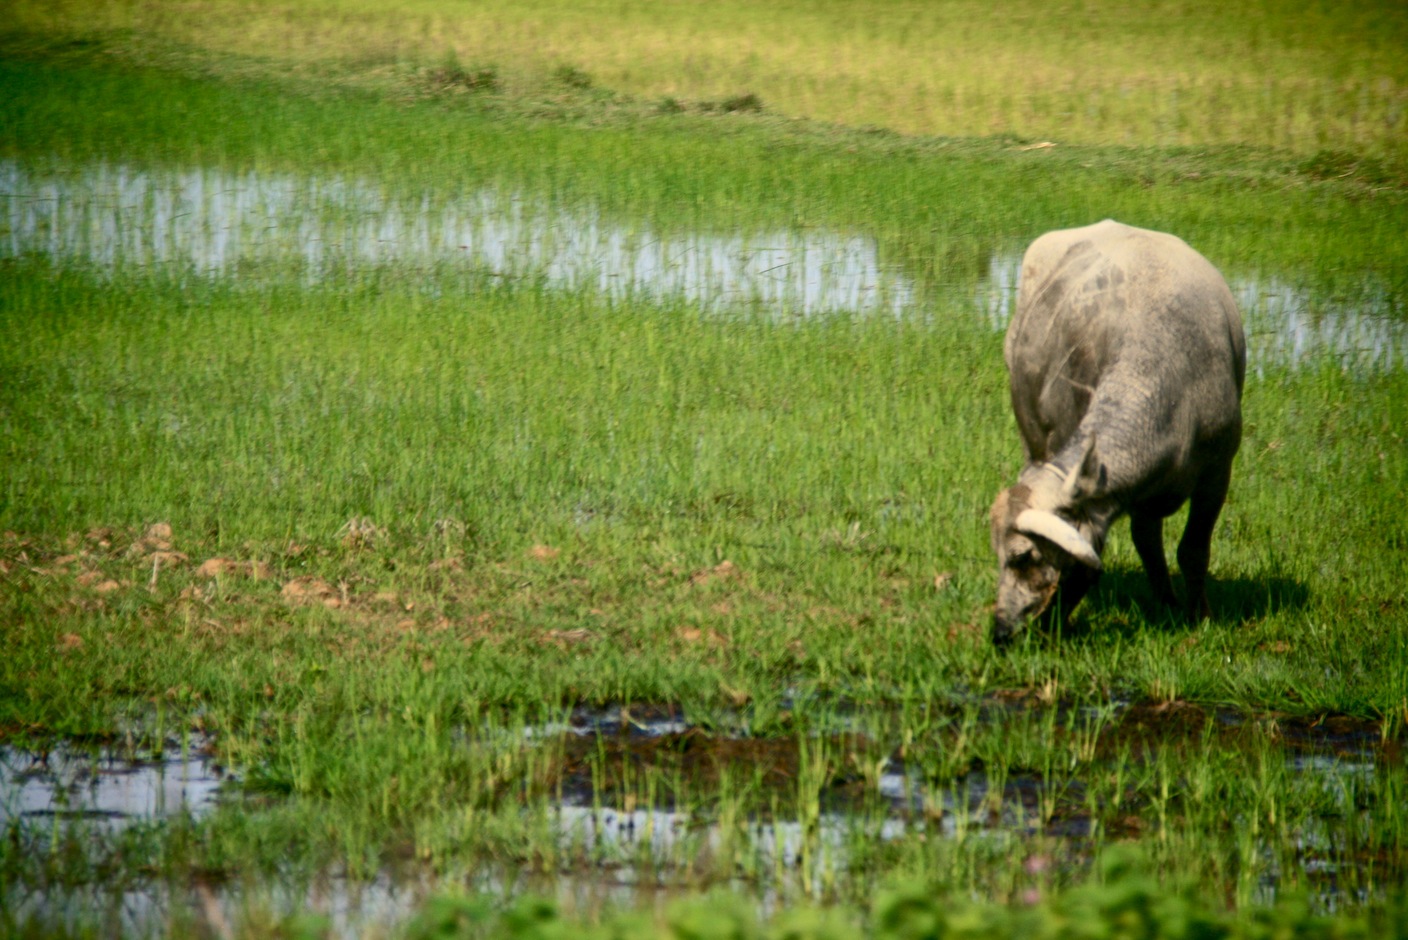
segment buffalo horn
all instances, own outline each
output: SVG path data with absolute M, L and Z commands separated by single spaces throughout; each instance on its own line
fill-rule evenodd
M 1015 521 L 1015 528 L 1021 532 L 1042 537 L 1052 542 L 1070 554 L 1082 563 L 1098 571 L 1103 567 L 1100 558 L 1091 544 L 1075 527 L 1052 512 L 1035 509 L 1028 509 L 1019 513 Z

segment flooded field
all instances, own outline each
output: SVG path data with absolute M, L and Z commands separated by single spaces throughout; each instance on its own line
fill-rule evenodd
M 826 897 L 884 848 L 938 840 L 1016 856 L 1030 866 L 1085 865 L 1097 839 L 1152 835 L 1146 814 L 1155 778 L 1186 761 L 1177 786 L 1186 787 L 1209 746 L 1244 759 L 1288 793 L 1310 794 L 1318 809 L 1297 819 L 1293 856 L 1279 855 L 1269 837 L 1254 837 L 1249 849 L 1295 864 L 1295 871 L 1279 867 L 1258 882 L 1256 900 L 1269 904 L 1287 884 L 1310 883 L 1332 907 L 1342 880 L 1357 890 L 1398 877 L 1399 865 L 1367 847 L 1365 798 L 1374 792 L 1378 762 L 1401 763 L 1401 749 L 1381 742 L 1374 722 L 1283 722 L 1269 748 L 1264 727 L 1232 713 L 1127 705 L 1065 711 L 998 699 L 979 702 L 923 747 L 893 748 L 857 727 L 874 724 L 874 716 L 834 714 L 836 731 L 751 737 L 742 714 L 733 729 L 696 726 L 679 706 L 577 707 L 560 722 L 517 729 L 523 748 L 549 753 L 557 783 L 518 809 L 539 839 L 548 865 L 490 863 L 463 869 L 389 860 L 371 877 L 330 870 L 275 880 L 213 877 L 182 884 L 128 877 L 110 886 L 16 884 L 4 889 L 7 906 L 37 917 L 106 915 L 134 934 L 188 922 L 223 934 L 252 911 L 312 911 L 325 917 L 333 936 L 350 937 L 399 925 L 436 892 L 465 890 L 512 896 L 527 891 L 552 897 L 567 910 L 592 911 L 665 899 L 696 886 L 717 859 L 768 911 L 792 895 Z M 0 823 L 9 838 L 51 852 L 75 837 L 96 845 L 119 838 L 126 826 L 200 825 L 215 812 L 262 812 L 241 801 L 248 788 L 214 761 L 214 740 L 201 736 L 134 758 L 117 744 L 0 750 Z M 1044 729 L 1045 767 L 972 757 L 935 772 L 945 750 L 963 749 L 963 734 L 1012 734 Z M 480 748 L 478 733 L 463 732 L 460 747 Z M 1073 747 L 1088 760 L 1079 768 L 1064 761 Z M 1106 774 L 1123 781 L 1112 788 L 1098 779 Z M 1234 826 L 1244 811 L 1226 806 Z
M 42 171 L 13 160 L 0 160 L 0 198 L 4 205 L 0 258 L 36 254 L 104 269 L 159 266 L 196 275 L 257 278 L 265 265 L 315 281 L 380 265 L 464 265 L 512 279 L 539 279 L 564 288 L 591 288 L 613 298 L 680 298 L 711 312 L 747 305 L 794 317 L 841 312 L 902 316 L 922 312 L 921 290 L 903 273 L 886 264 L 873 238 L 861 234 L 805 230 L 740 233 L 666 234 L 604 218 L 589 206 L 561 207 L 531 195 L 493 189 L 401 199 L 369 181 L 226 172 L 212 169 L 145 170 L 114 163 Z M 1329 355 L 1352 368 L 1402 368 L 1408 361 L 1408 323 L 1392 315 L 1384 293 L 1346 302 L 1314 297 L 1275 274 L 1256 276 L 1227 272 L 1247 323 L 1252 367 L 1296 363 Z M 996 330 L 1004 329 L 1015 301 L 1023 245 L 994 248 L 985 274 L 970 286 L 972 302 Z

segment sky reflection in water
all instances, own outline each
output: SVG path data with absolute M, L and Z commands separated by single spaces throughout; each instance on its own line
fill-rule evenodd
M 647 224 L 631 227 L 607 220 L 589 207 L 563 209 L 521 194 L 485 188 L 457 198 L 394 199 L 372 182 L 198 168 L 150 172 L 117 163 L 96 163 L 65 171 L 33 169 L 13 160 L 0 160 L 0 258 L 40 253 L 61 264 L 75 262 L 109 269 L 166 265 L 204 276 L 252 276 L 260 265 L 292 266 L 311 280 L 387 264 L 437 265 L 462 263 L 506 277 L 540 279 L 551 286 L 592 288 L 612 297 L 681 298 L 708 311 L 752 304 L 788 317 L 840 313 L 905 315 L 923 304 L 913 283 L 903 272 L 883 263 L 875 240 L 863 235 L 810 230 L 742 233 L 660 234 Z M 1247 323 L 1253 367 L 1331 356 L 1357 369 L 1403 368 L 1408 362 L 1408 324 L 1389 315 L 1386 297 L 1348 304 L 1314 298 L 1279 277 L 1232 276 L 1228 279 Z M 1012 313 L 1020 270 L 1020 246 L 994 253 L 970 290 L 974 305 L 998 331 Z

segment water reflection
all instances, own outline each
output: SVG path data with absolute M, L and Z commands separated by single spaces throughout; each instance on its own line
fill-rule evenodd
M 594 288 L 612 297 L 681 298 L 709 311 L 752 304 L 790 316 L 841 312 L 903 314 L 921 306 L 915 284 L 898 269 L 882 264 L 876 241 L 865 236 L 819 231 L 782 231 L 735 234 L 669 234 L 608 220 L 590 207 L 561 208 L 543 199 L 492 189 L 399 200 L 372 182 L 199 168 L 151 171 L 114 163 L 97 163 L 65 171 L 45 171 L 0 159 L 0 258 L 38 253 L 61 262 L 79 262 L 105 269 L 167 265 L 206 276 L 250 276 L 262 265 L 295 270 L 310 281 L 384 264 L 467 264 L 506 277 L 540 279 L 552 286 Z M 1390 298 L 1371 295 L 1352 304 L 1324 301 L 1275 277 L 1229 277 L 1247 323 L 1253 368 L 1282 363 L 1297 364 L 1329 354 L 1350 369 L 1404 368 L 1408 363 L 1408 323 L 1390 316 Z M 1020 248 L 995 254 L 972 285 L 976 305 L 996 330 L 1004 328 L 1014 306 L 1020 267 Z
M 589 208 L 566 212 L 524 195 L 484 189 L 454 199 L 399 201 L 367 182 L 197 169 L 149 172 L 118 164 L 94 164 L 64 175 L 39 173 L 12 161 L 0 161 L 0 192 L 5 193 L 7 230 L 0 232 L 0 257 L 39 252 L 60 261 L 80 261 L 106 268 L 176 264 L 203 275 L 235 274 L 259 263 L 295 264 L 312 280 L 349 269 L 402 261 L 419 265 L 466 261 L 504 276 L 542 278 L 552 285 L 594 288 L 614 297 L 682 297 L 709 310 L 750 303 L 804 315 L 843 311 L 897 313 L 912 302 L 908 282 L 881 269 L 873 240 L 824 232 L 772 232 L 732 235 L 663 235 L 646 226 L 631 228 L 611 223 Z
M 1277 277 L 1256 278 L 1231 275 L 1227 281 L 1242 314 L 1248 338 L 1250 368 L 1255 371 L 1268 365 L 1299 365 L 1328 356 L 1348 368 L 1359 370 L 1401 369 L 1408 366 L 1408 322 L 1390 316 L 1390 299 L 1382 293 L 1354 303 L 1323 301 Z M 1021 268 L 1021 251 L 996 254 L 989 263 L 988 275 L 977 287 L 977 301 L 994 329 L 1004 329 L 1015 308 Z
M 183 812 L 198 816 L 212 808 L 226 775 L 207 755 L 205 739 L 192 739 L 183 746 L 172 740 L 158 754 L 136 759 L 107 747 L 93 749 L 62 742 L 43 753 L 0 746 L 0 828 L 13 820 L 55 819 L 70 822 L 82 821 L 112 831 L 136 822 L 155 821 Z
M 342 875 L 321 876 L 311 884 L 286 884 L 276 878 L 247 883 L 238 880 L 183 883 L 155 881 L 99 883 L 34 887 L 15 885 L 0 889 L 0 904 L 5 904 L 13 923 L 30 925 L 32 935 L 140 937 L 179 936 L 185 934 L 172 926 L 188 925 L 196 937 L 264 936 L 272 921 L 308 911 L 326 919 L 327 937 L 347 939 L 395 935 L 435 891 L 455 891 L 459 886 L 451 879 L 435 879 L 423 873 L 380 873 L 369 881 L 358 881 Z M 102 925 L 102 931 L 92 930 L 94 924 Z
M 765 907 L 798 892 L 820 895 L 828 883 L 881 843 L 910 838 L 980 840 L 998 854 L 1022 851 L 1035 834 L 1083 841 L 1093 833 L 1081 782 L 1018 772 L 991 780 L 979 768 L 945 783 L 928 780 L 920 768 L 891 757 L 868 785 L 879 799 L 848 811 L 819 802 L 808 820 L 782 814 L 728 816 L 710 801 L 691 809 L 631 800 L 603 803 L 601 792 L 565 786 L 543 805 L 522 809 L 530 831 L 538 819 L 548 840 L 547 865 L 490 864 L 464 869 L 391 862 L 368 881 L 330 870 L 306 877 L 87 883 L 62 887 L 16 882 L 0 888 L 0 901 L 23 923 L 78 932 L 87 923 L 107 923 L 135 936 L 159 932 L 172 922 L 197 924 L 213 935 L 230 935 L 232 926 L 306 909 L 326 916 L 333 937 L 395 932 L 436 893 L 484 892 L 501 898 L 529 891 L 554 896 L 568 910 L 595 911 L 606 905 L 630 907 L 690 886 L 690 873 L 725 859 Z M 160 754 L 135 760 L 112 751 L 61 743 L 45 753 L 0 747 L 0 827 L 21 836 L 84 819 L 94 835 L 110 834 L 133 820 L 155 821 L 174 813 L 202 814 L 213 806 L 224 776 L 203 753 L 209 742 L 196 736 L 185 747 L 166 740 Z M 1360 790 L 1375 778 L 1374 756 L 1354 732 L 1357 727 L 1333 730 L 1336 757 L 1322 750 L 1287 752 L 1283 759 L 1300 786 L 1321 794 L 1322 814 L 1310 814 L 1295 825 L 1296 871 L 1268 873 L 1266 892 L 1303 875 L 1333 876 L 1362 864 L 1343 850 L 1353 832 L 1372 823 Z M 680 707 L 576 707 L 558 723 L 516 728 L 513 737 L 531 747 L 589 739 L 646 746 L 671 736 L 705 734 Z M 1270 833 L 1255 848 L 1269 858 L 1278 859 Z

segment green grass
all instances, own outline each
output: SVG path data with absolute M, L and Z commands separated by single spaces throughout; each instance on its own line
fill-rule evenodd
M 485 185 L 520 191 L 571 210 L 584 206 L 629 229 L 644 224 L 659 233 L 828 229 L 869 234 L 877 240 L 881 259 L 931 292 L 969 286 L 994 251 L 1020 251 L 1035 232 L 1107 217 L 1180 234 L 1231 276 L 1273 274 L 1326 298 L 1368 298 L 1400 310 L 1407 290 L 1408 252 L 1401 237 L 1406 201 L 1401 177 L 1382 176 L 1371 161 L 1305 158 L 1243 148 L 1201 150 L 1103 147 L 1026 150 L 1009 139 L 906 138 L 761 117 L 662 114 L 653 109 L 604 105 L 571 93 L 543 104 L 523 98 L 431 96 L 414 104 L 368 92 L 335 93 L 263 74 L 237 82 L 240 93 L 170 71 L 107 68 L 125 47 L 100 44 L 37 54 L 31 44 L 13 44 L 13 58 L 0 65 L 16 94 L 0 104 L 9 135 L 0 139 L 0 153 L 73 166 L 117 158 L 135 167 L 195 163 L 226 170 L 363 179 L 391 194 L 443 204 Z
M 11 269 L 0 283 L 16 341 L 7 352 L 5 527 L 37 537 L 44 551 L 72 551 L 89 528 L 170 522 L 187 554 L 257 551 L 274 560 L 288 541 L 335 546 L 347 521 L 365 518 L 386 532 L 368 540 L 375 555 L 467 556 L 472 577 L 496 578 L 488 562 L 515 559 L 539 543 L 561 549 L 547 595 L 522 605 L 569 629 L 592 607 L 627 631 L 668 629 L 677 612 L 651 595 L 650 579 L 674 567 L 676 581 L 728 559 L 748 574 L 739 586 L 754 605 L 775 596 L 791 618 L 834 605 L 828 618 L 883 631 L 894 649 L 842 642 L 837 657 L 857 679 L 870 670 L 939 686 L 945 652 L 905 649 L 896 630 L 913 629 L 918 645 L 951 622 L 978 623 L 991 584 L 984 522 L 988 500 L 1015 465 L 996 336 L 963 310 L 929 322 L 833 317 L 798 324 L 704 316 L 685 308 L 609 303 L 584 294 L 388 275 L 357 287 L 241 289 L 222 282 L 184 286 L 120 279 L 100 283 L 41 267 Z M 1405 525 L 1392 515 L 1403 467 L 1404 374 L 1358 377 L 1327 370 L 1265 378 L 1251 387 L 1237 484 L 1214 548 L 1224 623 L 1188 661 L 1178 696 L 1280 708 L 1308 696 L 1304 709 L 1370 716 L 1391 711 L 1405 691 L 1395 676 L 1400 560 L 1378 547 L 1401 544 Z M 743 669 L 782 658 L 764 684 L 783 682 L 796 664 L 783 650 L 800 631 L 744 623 L 761 659 L 739 652 Z M 1120 597 L 1144 589 L 1122 532 L 1113 541 L 1117 583 L 1101 619 L 1115 625 L 1144 619 Z M 1168 648 L 1157 632 L 1133 650 L 1104 645 L 1092 628 L 1098 656 L 1149 660 L 1124 681 L 1148 695 Z M 1258 656 L 1231 670 L 1220 663 L 1228 649 L 1287 639 L 1300 668 Z M 596 699 L 645 670 L 631 660 L 616 679 L 597 672 Z M 936 595 L 929 583 L 940 570 L 955 574 L 952 588 Z M 1333 536 L 1287 519 L 1335 519 Z M 660 688 L 620 686 L 631 697 L 668 694 Z M 111 574 L 142 585 L 130 565 Z M 319 575 L 342 580 L 335 560 Z
M 4 362 L 20 390 L 7 397 L 8 527 L 32 534 L 7 542 L 4 617 L 18 626 L 5 664 L 1 722 L 32 737 L 104 731 L 115 705 L 155 699 L 217 731 L 221 752 L 259 788 L 298 799 L 252 824 L 233 806 L 199 827 L 196 839 L 146 849 L 159 872 L 209 865 L 250 874 L 288 864 L 286 839 L 311 871 L 336 857 L 369 874 L 396 845 L 449 871 L 481 866 L 569 871 L 589 861 L 557 847 L 542 807 L 554 798 L 559 758 L 473 729 L 547 721 L 571 702 L 677 702 L 696 720 L 742 707 L 754 732 L 804 746 L 851 702 L 873 710 L 861 744 L 812 745 L 816 768 L 778 790 L 750 777 L 712 784 L 645 765 L 604 797 L 647 805 L 663 793 L 706 818 L 813 814 L 838 781 L 900 749 L 933 787 L 950 787 L 979 767 L 987 779 L 1040 780 L 1039 828 L 1073 814 L 1122 831 L 1161 833 L 1157 857 L 1168 872 L 1236 886 L 1240 901 L 1254 901 L 1267 845 L 1288 853 L 1306 822 L 1360 803 L 1375 808 L 1376 830 L 1334 844 L 1345 861 L 1402 844 L 1401 775 L 1385 762 L 1369 786 L 1327 798 L 1317 782 L 1287 772 L 1277 737 L 1161 746 L 1166 756 L 1091 746 L 1052 708 L 964 727 L 964 695 L 1019 691 L 1049 703 L 1196 702 L 1268 722 L 1342 714 L 1378 721 L 1390 742 L 1401 736 L 1405 652 L 1397 556 L 1364 548 L 1403 540 L 1392 514 L 1403 452 L 1389 448 L 1405 399 L 1402 373 L 1363 378 L 1328 370 L 1258 382 L 1247 405 L 1252 428 L 1215 553 L 1217 621 L 1193 630 L 1147 617 L 1139 603 L 1147 594 L 1123 529 L 1113 539 L 1108 587 L 1078 618 L 1079 635 L 998 655 L 982 639 L 991 581 L 983 524 L 988 497 L 1014 465 L 993 334 L 963 322 L 713 320 L 682 308 L 610 305 L 586 295 L 440 280 L 441 297 L 427 300 L 425 279 L 312 289 L 165 286 L 22 268 L 10 271 L 0 295 L 22 341 Z M 869 861 L 855 873 L 832 872 L 831 896 L 862 900 L 878 880 L 897 872 L 1002 895 L 1016 871 L 980 840 L 857 847 Z M 741 865 L 804 895 L 812 872 L 772 873 L 743 840 L 703 869 L 686 854 L 657 864 L 692 867 L 705 885 Z M 191 561 L 156 569 L 140 530 L 159 517 Z M 196 576 L 207 556 L 263 561 L 273 577 Z M 81 880 L 96 862 L 32 869 L 22 841 L 15 876 Z M 281 586 L 319 578 L 338 606 L 302 602 Z M 1333 551 L 1316 528 L 1284 521 L 1308 509 L 1337 520 Z M 1224 806 L 1264 820 L 1262 831 L 1230 827 Z M 885 816 L 872 793 L 853 808 L 858 820 Z M 1375 895 L 1377 877 L 1342 874 Z
M 494 70 L 500 86 L 516 94 L 547 95 L 575 87 L 693 105 L 754 96 L 775 113 L 910 133 L 967 136 L 1014 134 L 1032 141 L 1191 146 L 1242 144 L 1312 155 L 1320 152 L 1389 158 L 1402 166 L 1408 70 L 1400 53 L 1408 39 L 1408 17 L 1392 2 L 1365 3 L 1348 9 L 1300 0 L 1264 0 L 1232 6 L 1203 0 L 1138 8 L 1101 0 L 1066 8 L 1030 0 L 997 8 L 979 2 L 927 3 L 667 3 L 636 5 L 555 2 L 451 4 L 440 0 L 409 0 L 391 7 L 362 0 L 319 0 L 293 6 L 244 0 L 159 9 L 127 1 L 11 4 L 12 28 L 82 39 L 112 33 L 189 49 L 206 68 L 231 69 L 240 57 L 258 57 L 263 68 L 295 71 L 316 81 L 384 84 L 408 65 L 443 65 L 450 76 Z M 481 86 L 457 83 L 468 94 Z
M 454 267 L 393 262 L 323 277 L 275 260 L 210 278 L 162 268 L 103 271 L 32 256 L 0 260 L 0 738 L 28 746 L 108 736 L 125 717 L 208 731 L 249 792 L 210 815 L 89 838 L 47 824 L 12 823 L 0 843 L 0 882 L 57 899 L 39 915 L 90 911 L 85 889 L 229 879 L 250 889 L 410 869 L 444 884 L 499 877 L 509 895 L 594 877 L 605 850 L 562 844 L 552 826 L 564 779 L 586 778 L 603 807 L 669 805 L 724 834 L 717 847 L 687 840 L 639 866 L 686 896 L 740 879 L 753 892 L 840 904 L 841 918 L 885 911 L 875 892 L 905 879 L 938 896 L 1075 896 L 1102 877 L 1090 860 L 1112 841 L 1138 840 L 1156 877 L 1251 914 L 1275 892 L 1326 889 L 1307 860 L 1326 863 L 1339 893 L 1315 903 L 1384 914 L 1403 875 L 1408 626 L 1403 597 L 1408 374 L 1354 373 L 1329 360 L 1257 370 L 1247 383 L 1245 440 L 1213 551 L 1212 621 L 1190 628 L 1153 611 L 1125 526 L 1112 535 L 1105 582 L 1063 637 L 1037 637 L 999 654 L 984 639 L 993 582 L 986 507 L 1019 466 L 999 347 L 971 295 L 988 259 L 1047 228 L 1111 216 L 1180 233 L 1229 273 L 1281 278 L 1328 302 L 1380 294 L 1390 312 L 1403 305 L 1405 194 L 1371 165 L 1257 149 L 1021 148 L 1010 139 L 906 138 L 762 116 L 667 112 L 572 82 L 555 95 L 435 91 L 415 67 L 347 90 L 273 76 L 276 60 L 218 58 L 215 78 L 141 32 L 71 49 L 12 34 L 0 72 L 0 157 L 59 174 L 94 164 L 367 181 L 393 199 L 444 205 L 487 187 L 656 232 L 858 231 L 919 286 L 915 315 L 793 318 L 754 308 L 710 315 L 682 299 L 617 298 Z M 672 704 L 704 730 L 647 750 L 628 741 L 525 738 L 576 704 Z M 1353 728 L 1345 760 L 1373 760 L 1373 774 L 1296 772 L 1286 761 L 1304 739 L 1336 746 L 1314 723 Z M 901 760 L 921 800 L 908 821 L 930 829 L 881 842 L 873 832 L 897 811 L 877 791 L 880 767 Z M 972 797 L 1027 820 L 988 831 L 960 812 L 941 839 L 943 799 L 986 781 L 1002 796 Z M 752 834 L 756 820 L 801 824 L 802 860 L 783 865 Z M 849 822 L 839 850 L 822 834 L 833 811 Z M 162 932 L 194 930 L 175 913 Z

